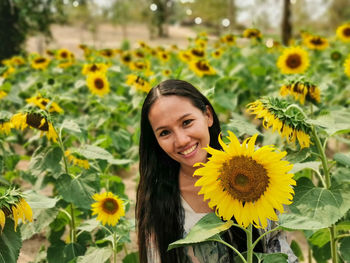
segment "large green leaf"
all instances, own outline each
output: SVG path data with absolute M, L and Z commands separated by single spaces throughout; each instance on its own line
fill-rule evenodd
M 88 159 L 101 159 L 106 160 L 113 159 L 113 156 L 109 152 L 102 148 L 97 146 L 89 145 L 83 145 L 78 151 L 79 153 Z
M 178 247 L 201 242 L 205 241 L 211 237 L 217 234 L 230 228 L 234 223 L 231 221 L 224 222 L 213 213 L 209 213 L 196 223 L 196 225 L 192 227 L 190 231 L 186 237 L 182 239 L 178 240 L 174 242 L 169 245 L 168 250 Z
M 350 121 L 349 123 L 350 116 L 350 112 L 349 112 L 345 109 L 343 110 L 332 111 L 328 114 L 319 116 L 316 120 L 310 120 L 312 119 L 307 120 L 308 123 L 322 127 L 326 131 L 328 135 L 333 136 L 331 135 L 346 133 L 350 132 Z
M 12 219 L 6 217 L 6 221 L 5 226 L 2 232 L 0 232 L 0 263 L 16 263 L 18 258 L 20 249 L 22 245 L 21 235 L 20 232 L 19 228 L 17 228 L 17 232 L 14 231 L 14 223 Z
M 304 177 L 299 179 L 295 191 L 294 203 L 289 206 L 291 213 L 280 215 L 280 224 L 284 227 L 294 229 L 319 229 L 328 227 L 338 221 L 350 208 L 350 188 L 349 184 L 337 185 L 328 190 L 324 188 L 315 187 L 309 179 Z
M 254 254 L 258 259 L 264 263 L 287 263 L 288 261 L 288 257 L 286 254 L 282 253 L 272 253 L 268 254 L 262 253 L 254 253 Z M 238 259 L 236 255 L 236 258 Z
M 98 191 L 99 187 L 98 176 L 94 172 L 89 174 L 83 174 L 74 178 L 73 178 L 67 174 L 61 174 L 57 181 L 57 188 L 59 193 L 66 202 L 71 202 L 75 205 L 80 208 L 89 209 L 92 202 L 93 202 L 92 195 Z
M 64 129 L 70 132 L 75 133 L 80 133 L 81 131 L 81 130 L 78 124 L 72 120 L 64 120 L 64 121 L 61 126 L 61 129 Z
M 109 247 L 104 247 L 100 248 L 96 247 L 89 247 L 86 252 L 84 256 L 79 256 L 77 262 L 80 263 L 89 263 L 98 262 L 102 263 L 107 261 L 112 255 L 112 249 Z
M 345 262 L 350 262 L 350 237 L 344 237 L 346 238 L 342 238 L 339 243 L 340 243 L 340 247 L 339 250 L 341 257 L 344 261 Z
M 34 153 L 30 161 L 30 166 L 29 168 L 31 172 L 35 175 L 39 175 L 44 172 L 47 171 L 51 171 L 56 179 L 59 175 L 61 171 L 61 166 L 60 162 L 62 158 L 63 154 L 61 149 L 57 146 L 53 146 L 51 147 L 45 148 L 39 147 Z
M 292 168 L 291 173 L 296 173 L 304 169 L 309 169 L 313 170 L 317 172 L 319 172 L 319 167 L 321 164 L 321 162 L 313 161 L 311 162 L 297 163 L 293 165 L 293 170 Z
M 122 262 L 123 263 L 139 263 L 139 261 L 138 252 L 132 252 L 125 256 Z
M 346 166 L 350 166 L 350 155 L 348 152 L 347 154 L 341 153 L 336 153 L 333 158 L 334 158 L 334 160 L 341 164 Z

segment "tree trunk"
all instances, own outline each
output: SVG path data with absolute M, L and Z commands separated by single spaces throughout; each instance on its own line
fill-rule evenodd
M 292 32 L 291 15 L 290 0 L 284 0 L 283 11 L 283 15 L 281 29 L 282 39 L 282 43 L 287 46 L 288 46 L 289 42 L 290 38 L 291 40 Z

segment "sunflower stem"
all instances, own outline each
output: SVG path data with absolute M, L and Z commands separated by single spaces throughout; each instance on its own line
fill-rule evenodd
M 252 239 L 253 233 L 252 225 L 251 223 L 248 227 L 247 236 L 247 263 L 253 263 L 253 250 L 254 248 Z
M 271 233 L 280 229 L 282 227 L 278 226 L 274 228 L 268 231 L 267 231 L 259 236 L 252 245 L 253 250 L 257 244 L 262 238 Z
M 228 243 L 221 239 L 220 239 L 216 240 L 216 241 L 221 243 L 229 247 L 230 248 L 239 256 L 243 263 L 247 263 L 246 259 L 243 256 L 237 249 Z
M 72 202 L 70 206 L 71 220 L 71 240 L 74 244 L 76 241 L 76 233 L 75 224 L 74 209 L 73 204 Z
M 292 104 L 290 105 L 283 111 L 286 112 L 291 108 L 294 108 L 298 110 L 304 117 L 305 119 L 309 119 L 308 118 L 302 108 L 301 108 L 296 104 Z
M 113 262 L 116 263 L 117 247 L 116 231 L 113 231 Z

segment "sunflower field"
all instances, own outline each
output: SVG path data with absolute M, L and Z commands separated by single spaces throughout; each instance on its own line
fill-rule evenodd
M 294 202 L 285 202 L 278 216 L 279 227 L 291 233 L 301 232 L 307 241 L 307 249 L 293 239 L 291 247 L 301 262 L 350 262 L 350 156 L 349 152 L 350 138 L 350 22 L 337 27 L 332 36 L 327 37 L 304 31 L 286 48 L 271 37 L 266 37 L 255 27 L 240 33 L 223 35 L 216 41 L 210 41 L 206 33 L 199 33 L 196 38 L 190 39 L 186 48 L 180 48 L 175 45 L 153 47 L 142 41 L 133 49 L 97 49 L 81 44 L 81 54 L 75 54 L 64 48 L 46 51 L 45 55 L 33 53 L 3 60 L 0 69 L 0 262 L 17 262 L 23 242 L 39 234 L 45 237 L 45 241 L 32 262 L 124 262 L 138 262 L 136 250 L 128 251 L 128 244 L 137 242 L 131 236 L 135 232 L 134 201 L 125 193 L 125 184 L 120 174 L 137 166 L 140 113 L 143 100 L 150 88 L 165 79 L 183 79 L 193 84 L 212 102 L 222 124 L 224 143 L 228 142 L 226 136 L 233 133 L 242 141 L 253 135 L 257 145 L 275 145 L 277 152 L 265 151 L 266 159 L 279 155 L 278 151 L 286 152 L 284 159 L 292 164 L 293 180 L 288 176 L 288 184 L 294 184 L 292 190 L 288 190 Z M 222 211 L 228 218 L 232 217 L 231 211 Z M 259 256 L 259 261 L 270 262 Z M 139 175 L 134 174 L 136 182 Z

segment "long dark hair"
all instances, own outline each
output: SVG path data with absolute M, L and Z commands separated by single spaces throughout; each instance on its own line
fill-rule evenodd
M 140 179 L 137 190 L 136 213 L 138 237 L 139 257 L 141 263 L 147 263 L 147 252 L 150 248 L 151 237 L 156 249 L 159 253 L 162 263 L 175 263 L 182 257 L 183 249 L 177 249 L 167 250 L 169 244 L 183 237 L 184 231 L 184 211 L 181 202 L 178 175 L 180 167 L 179 163 L 168 156 L 161 148 L 158 143 L 151 126 L 148 116 L 151 107 L 160 96 L 169 96 L 174 95 L 184 97 L 190 100 L 193 105 L 205 113 L 208 105 L 212 113 L 213 117 L 213 125 L 209 127 L 210 141 L 209 146 L 216 149 L 222 149 L 217 139 L 221 131 L 219 120 L 209 100 L 192 85 L 186 81 L 178 80 L 166 80 L 151 89 L 144 101 L 141 114 L 141 127 L 139 149 L 139 156 L 140 160 L 139 167 Z M 241 229 L 227 232 L 225 239 L 234 243 L 245 245 L 245 234 Z

